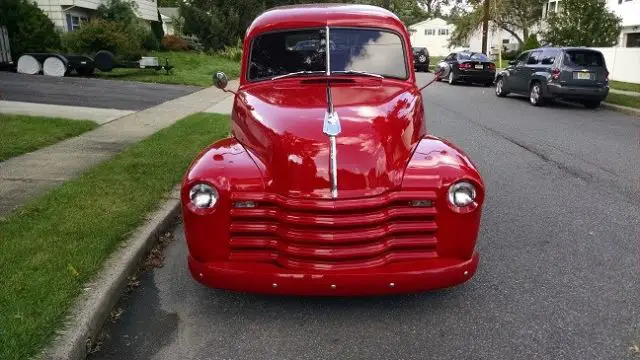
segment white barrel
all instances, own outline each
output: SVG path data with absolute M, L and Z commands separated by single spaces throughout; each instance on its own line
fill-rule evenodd
M 54 56 L 49 56 L 51 57 L 46 58 L 43 64 L 43 74 L 49 76 L 59 77 L 63 77 L 67 71 L 67 67 L 65 63 L 59 58 Z
M 19 57 L 17 64 L 17 72 L 20 73 L 33 75 L 39 73 L 42 69 L 40 62 L 34 57 L 30 55 L 23 55 Z

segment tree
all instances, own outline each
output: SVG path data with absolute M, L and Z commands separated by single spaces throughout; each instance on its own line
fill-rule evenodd
M 17 61 L 18 57 L 24 53 L 29 52 L 33 52 L 54 51 L 60 49 L 60 36 L 50 18 L 33 2 L 26 0 L 0 0 L 0 25 L 6 26 L 8 32 L 10 45 L 13 59 Z
M 508 32 L 522 45 L 529 36 L 532 30 L 540 21 L 542 14 L 542 7 L 546 0 L 490 0 L 489 20 L 500 28 Z M 477 30 L 481 28 L 483 15 L 483 6 L 484 0 L 475 0 L 465 5 L 471 8 L 470 11 L 460 7 L 454 8 L 450 18 L 456 28 L 450 38 L 450 44 L 453 46 L 459 46 L 466 45 L 469 39 Z
M 164 36 L 163 24 L 161 15 L 159 11 L 160 10 L 157 11 L 158 21 L 154 22 L 151 23 L 151 30 L 155 38 L 159 41 L 161 41 Z
M 182 29 L 185 34 L 197 36 L 207 49 L 219 50 L 227 46 L 234 46 L 241 39 L 253 19 L 267 9 L 277 6 L 299 4 L 314 2 L 337 2 L 333 0 L 220 0 L 191 0 L 187 1 L 175 0 L 163 0 L 163 5 L 175 2 L 180 2 L 181 14 L 184 20 Z M 341 2 L 368 4 L 382 7 L 390 10 L 398 15 L 407 25 L 421 21 L 428 17 L 431 11 L 438 12 L 444 4 L 458 2 L 463 0 L 344 0 Z
M 520 47 L 520 51 L 524 51 L 538 48 L 540 47 L 540 43 L 538 42 L 537 37 L 535 34 L 531 34 L 525 41 L 521 48 Z
M 577 46 L 600 47 L 608 47 L 616 45 L 618 41 L 619 34 L 621 30 L 621 19 L 607 9 L 605 1 L 599 0 L 562 0 L 562 6 L 557 13 L 552 14 L 548 17 L 546 30 L 543 34 L 543 38 L 546 42 L 555 46 Z
M 134 1 L 120 0 L 109 0 L 105 3 L 101 3 L 96 10 L 96 16 L 102 19 L 122 24 L 126 26 L 135 26 L 139 24 L 139 21 L 135 12 L 137 9 L 137 5 Z

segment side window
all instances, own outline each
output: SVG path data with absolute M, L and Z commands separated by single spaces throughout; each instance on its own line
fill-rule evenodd
M 527 65 L 534 65 L 540 63 L 542 56 L 542 51 L 533 51 L 527 61 Z
M 448 55 L 445 59 L 445 61 L 451 61 L 456 59 L 456 54 L 454 53 L 452 53 Z
M 556 59 L 558 55 L 558 50 L 554 49 L 546 49 L 543 51 L 542 58 L 540 62 L 540 63 L 544 65 L 549 65 L 554 64 Z
M 529 52 L 526 52 L 522 54 L 516 60 L 518 65 L 523 65 L 526 61 L 529 56 Z

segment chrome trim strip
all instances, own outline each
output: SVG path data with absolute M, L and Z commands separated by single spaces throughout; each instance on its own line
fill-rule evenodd
M 326 65 L 326 74 L 328 77 L 331 73 L 330 66 L 330 32 L 328 24 L 327 26 L 326 24 L 325 39 Z
M 338 197 L 337 181 L 338 183 L 337 176 L 337 141 L 335 136 L 329 136 L 330 144 L 330 165 L 331 187 L 331 195 L 334 200 Z

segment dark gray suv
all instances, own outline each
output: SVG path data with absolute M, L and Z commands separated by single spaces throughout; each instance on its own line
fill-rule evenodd
M 508 67 L 497 74 L 495 91 L 497 96 L 503 97 L 510 93 L 528 95 L 532 105 L 541 106 L 548 100 L 559 98 L 582 103 L 586 108 L 596 108 L 607 96 L 609 91 L 608 82 L 608 73 L 602 52 L 585 48 L 540 48 L 524 52 L 515 60 L 510 61 Z

